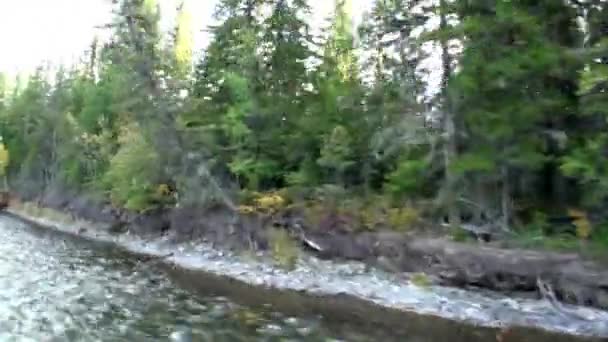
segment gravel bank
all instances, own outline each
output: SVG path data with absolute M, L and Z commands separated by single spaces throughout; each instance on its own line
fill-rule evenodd
M 608 337 L 608 312 L 585 307 L 565 306 L 566 311 L 557 310 L 547 301 L 516 299 L 497 294 L 476 292 L 441 286 L 420 287 L 401 277 L 364 266 L 362 263 L 321 260 L 311 256 L 303 256 L 293 271 L 287 271 L 272 265 L 265 256 L 248 257 L 215 249 L 205 242 L 173 243 L 170 237 L 147 240 L 129 234 L 113 235 L 103 226 L 90 223 L 65 223 L 39 217 L 34 217 L 16 209 L 7 209 L 9 213 L 46 227 L 96 241 L 111 242 L 132 252 L 152 256 L 164 256 L 172 254 L 163 261 L 191 270 L 201 271 L 232 278 L 248 284 L 278 289 L 296 290 L 310 294 L 327 296 L 344 294 L 382 306 L 407 312 L 437 316 L 465 323 L 489 327 L 504 327 L 515 326 L 540 328 L 549 331 L 582 336 Z

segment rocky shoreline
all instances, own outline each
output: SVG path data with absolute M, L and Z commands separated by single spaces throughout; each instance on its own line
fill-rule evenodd
M 497 329 L 518 327 L 522 329 L 539 328 L 543 330 L 582 336 L 608 337 L 608 312 L 580 306 L 567 306 L 569 312 L 576 315 L 566 315 L 544 300 L 513 298 L 497 293 L 466 290 L 438 285 L 420 286 L 394 272 L 386 272 L 359 261 L 324 260 L 312 255 L 306 255 L 299 260 L 294 270 L 288 271 L 272 265 L 262 252 L 255 257 L 248 257 L 217 246 L 234 246 L 242 239 L 242 235 L 231 233 L 228 228 L 222 244 L 200 235 L 186 239 L 175 233 L 178 229 L 160 230 L 153 234 L 148 224 L 153 224 L 152 220 L 141 217 L 136 220 L 141 226 L 133 225 L 128 230 L 117 232 L 117 227 L 110 221 L 94 220 L 66 222 L 28 213 L 19 206 L 14 205 L 7 211 L 33 223 L 92 240 L 110 242 L 131 252 L 156 257 L 164 256 L 161 261 L 192 272 L 204 272 L 230 278 L 255 287 L 299 292 L 314 296 L 344 296 L 405 315 L 425 315 Z M 429 244 L 419 246 L 452 259 L 460 252 L 455 244 L 440 248 L 429 239 Z M 547 266 L 545 259 L 539 260 L 537 255 L 529 254 L 529 263 L 537 262 L 536 267 Z M 569 257 L 550 259 L 555 264 L 573 259 Z M 206 224 L 218 224 L 218 217 L 210 216 Z M 511 254 L 496 256 L 505 259 Z M 146 227 L 145 233 L 139 231 Z M 79 218 L 85 215 L 73 215 Z
M 244 250 L 265 251 L 270 249 L 269 227 L 287 231 L 320 259 L 350 261 L 355 261 L 396 274 L 423 273 L 436 285 L 464 288 L 470 287 L 487 289 L 509 295 L 539 298 L 538 284 L 539 278 L 554 291 L 556 299 L 564 303 L 608 310 L 608 266 L 584 259 L 576 254 L 498 248 L 482 244 L 457 243 L 441 237 L 427 237 L 416 234 L 406 234 L 388 230 L 355 233 L 347 230 L 339 218 L 329 217 L 326 222 L 317 226 L 306 221 L 303 214 L 295 210 L 286 210 L 270 215 L 240 215 L 225 206 L 200 207 L 185 206 L 139 214 L 117 209 L 90 196 L 57 190 L 48 192 L 36 199 L 38 205 L 65 213 L 77 218 L 108 225 L 118 234 L 126 232 L 147 239 L 165 237 L 176 243 L 192 241 L 202 241 L 220 249 L 240 252 Z

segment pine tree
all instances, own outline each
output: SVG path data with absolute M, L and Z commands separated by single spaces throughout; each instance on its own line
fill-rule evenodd
M 261 21 L 257 14 L 263 2 L 255 0 L 245 1 L 221 1 L 217 7 L 215 18 L 221 24 L 211 28 L 213 38 L 195 71 L 194 98 L 194 109 L 183 114 L 182 120 L 187 128 L 190 138 L 189 150 L 197 150 L 200 157 L 206 159 L 209 165 L 215 165 L 216 171 L 238 170 L 238 174 L 257 167 L 251 158 L 251 150 L 257 150 L 258 139 L 245 122 L 258 106 L 255 96 L 260 90 L 260 56 L 258 50 L 260 45 Z M 251 179 L 259 179 L 258 175 L 251 175 Z M 243 160 L 240 165 L 235 160 Z
M 562 152 L 554 139 L 555 132 L 559 133 L 568 117 L 573 114 L 573 94 L 576 90 L 571 83 L 578 66 L 569 61 L 560 50 L 572 46 L 576 29 L 568 20 L 575 17 L 568 6 L 553 2 L 544 5 L 542 14 L 534 13 L 535 3 L 523 1 L 513 2 L 501 1 L 491 4 L 484 1 L 468 1 L 459 3 L 458 10 L 463 21 L 460 27 L 466 38 L 463 56 L 460 62 L 462 69 L 450 82 L 450 91 L 453 95 L 455 112 L 462 120 L 468 136 L 464 153 L 457 159 L 453 169 L 460 174 L 474 175 L 478 182 L 483 180 L 482 187 L 487 188 L 498 185 L 502 188 L 500 197 L 486 198 L 486 202 L 495 204 L 494 208 L 500 208 L 503 228 L 507 228 L 510 223 L 510 208 L 513 195 L 527 191 L 523 183 L 511 184 L 516 174 L 530 175 L 537 174 L 544 168 L 550 177 L 555 177 L 551 158 Z M 560 181 L 553 179 L 553 194 L 548 194 L 552 200 L 559 201 L 555 188 Z M 520 181 L 528 178 L 519 176 Z
M 306 64 L 310 59 L 312 55 L 310 48 L 312 43 L 306 18 L 310 15 L 310 9 L 306 1 L 298 0 L 275 0 L 268 3 L 271 7 L 271 14 L 263 21 L 262 56 L 264 62 L 261 67 L 261 91 L 259 95 L 259 115 L 253 118 L 259 127 L 255 134 L 262 137 L 259 147 L 258 158 L 265 159 L 269 165 L 273 165 L 276 169 L 271 177 L 279 184 L 284 183 L 283 174 L 287 171 L 294 170 L 305 158 L 308 151 L 300 148 L 299 131 L 298 127 L 300 120 L 305 113 L 306 101 L 309 92 L 306 87 L 309 83 L 309 77 Z
M 334 132 L 344 132 L 339 136 L 358 138 L 352 140 L 351 153 L 361 156 L 368 155 L 371 130 L 364 114 L 363 105 L 364 92 L 359 75 L 359 64 L 356 52 L 354 29 L 351 16 L 352 3 L 348 1 L 336 0 L 333 16 L 330 20 L 327 38 L 323 47 L 323 54 L 321 58 L 321 63 L 313 75 L 313 86 L 315 90 L 311 98 L 312 104 L 310 110 L 310 115 L 303 120 L 302 126 L 315 140 L 307 143 L 311 146 L 317 146 L 319 151 L 331 150 L 331 146 L 324 146 L 333 140 Z M 361 168 L 356 168 L 367 161 L 367 158 L 361 158 L 354 163 L 347 163 L 350 167 L 339 171 L 342 185 L 357 183 L 361 182 L 362 178 Z M 315 155 L 317 165 L 327 180 L 336 180 L 335 168 L 328 168 L 321 155 Z
M 366 102 L 367 118 L 377 127 L 372 138 L 372 152 L 374 156 L 371 160 L 375 165 L 369 168 L 371 173 L 367 178 L 384 179 L 384 172 L 389 172 L 387 187 L 398 197 L 402 195 L 413 196 L 413 187 L 403 185 L 411 178 L 417 178 L 416 184 L 423 184 L 418 180 L 425 175 L 408 175 L 411 170 L 425 168 L 424 154 L 431 152 L 424 146 L 429 141 L 423 138 L 427 132 L 420 114 L 423 108 L 419 100 L 422 95 L 422 84 L 416 70 L 422 54 L 417 46 L 413 33 L 424 21 L 414 10 L 419 1 L 387 0 L 377 0 L 370 13 L 366 15 L 361 31 L 361 36 L 364 50 L 374 51 L 365 63 L 365 69 L 374 70 L 373 75 L 365 75 L 372 80 Z M 391 171 L 382 171 L 383 166 Z M 415 164 L 421 166 L 411 168 Z
M 580 80 L 580 120 L 583 124 L 577 125 L 578 140 L 576 144 L 562 160 L 561 169 L 568 175 L 576 178 L 581 187 L 582 199 L 582 205 L 586 208 L 594 210 L 601 210 L 608 196 L 608 171 L 602 162 L 606 156 L 606 146 L 608 146 L 608 136 L 605 132 L 608 127 L 608 76 L 608 54 L 588 58 Z M 604 2 L 589 2 L 584 8 L 588 25 L 585 47 L 592 49 L 608 47 L 608 5 Z

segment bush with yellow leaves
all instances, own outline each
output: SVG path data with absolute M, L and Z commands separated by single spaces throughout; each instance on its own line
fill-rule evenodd
M 264 213 L 265 214 L 274 214 L 285 208 L 287 204 L 285 197 L 278 192 L 262 193 L 253 192 L 245 194 L 244 204 L 243 204 L 238 207 L 238 211 L 242 214 Z
M 261 211 L 267 212 L 274 213 L 281 209 L 285 207 L 286 203 L 285 199 L 280 194 L 276 193 L 270 193 L 262 194 L 257 198 L 255 200 L 255 206 Z
M 410 207 L 406 207 L 402 208 L 392 208 L 388 210 L 388 221 L 391 227 L 397 230 L 403 231 L 408 230 L 412 228 L 414 224 L 418 222 L 420 218 L 420 214 L 418 210 L 414 208 Z
M 9 163 L 10 158 L 9 157 L 9 152 L 5 145 L 2 143 L 0 143 L 0 177 L 3 178 L 3 182 L 4 190 L 7 190 L 8 186 L 7 181 L 7 171 Z
M 576 234 L 578 238 L 583 239 L 587 239 L 590 237 L 592 230 L 592 225 L 585 212 L 580 210 L 574 209 L 569 209 L 568 212 L 569 216 L 573 218 L 573 223 L 576 228 Z

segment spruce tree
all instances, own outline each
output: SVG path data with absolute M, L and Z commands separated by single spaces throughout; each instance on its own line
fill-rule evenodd
M 463 152 L 454 165 L 454 170 L 461 174 L 473 174 L 478 182 L 483 180 L 482 189 L 501 188 L 501 196 L 484 196 L 487 203 L 500 210 L 504 229 L 509 226 L 512 197 L 518 194 L 529 197 L 528 187 L 523 181 L 529 180 L 530 175 L 543 175 L 548 178 L 547 188 L 536 188 L 539 192 L 544 192 L 549 201 L 560 202 L 559 185 L 562 181 L 554 165 L 555 160 L 563 151 L 559 137 L 566 128 L 566 121 L 575 114 L 576 87 L 573 83 L 577 70 L 577 64 L 566 57 L 563 49 L 574 46 L 576 27 L 572 22 L 576 14 L 566 5 L 548 1 L 539 7 L 536 2 L 524 1 L 500 1 L 493 3 L 482 1 L 464 1 L 459 3 L 458 9 L 462 22 L 459 28 L 466 38 L 463 56 L 460 62 L 462 69 L 450 82 L 450 91 L 453 95 L 455 113 L 462 119 L 467 136 Z

